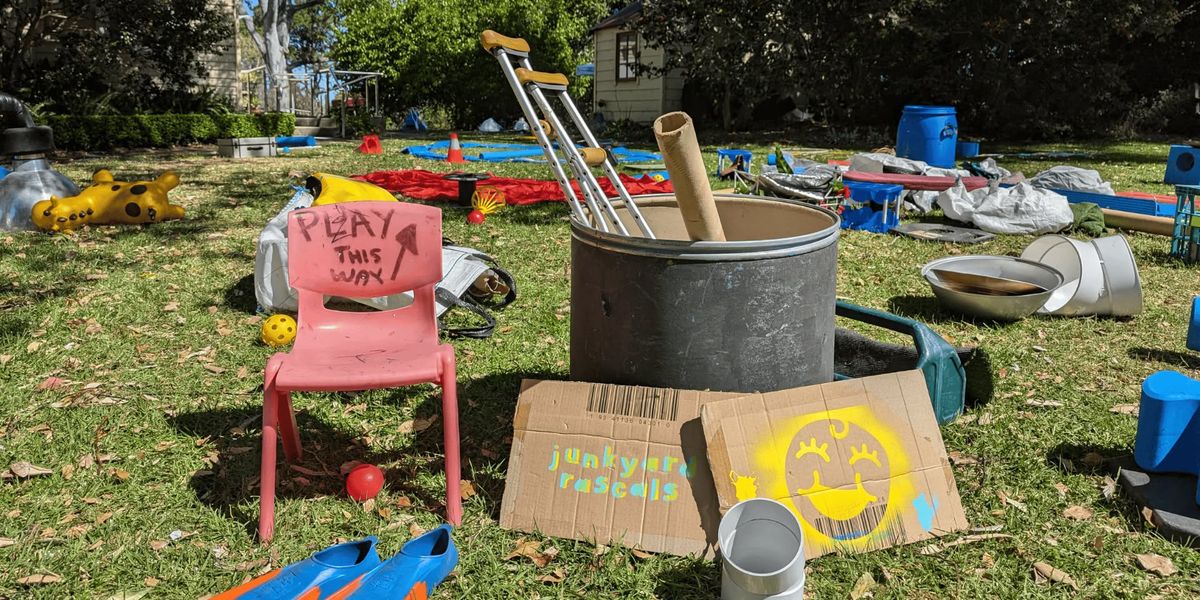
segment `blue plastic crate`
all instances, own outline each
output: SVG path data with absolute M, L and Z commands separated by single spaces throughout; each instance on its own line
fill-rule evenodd
M 1192 263 L 1200 261 L 1200 204 L 1196 203 L 1196 198 L 1200 193 L 1200 186 L 1176 186 L 1177 202 L 1171 249 L 1171 255 L 1182 259 L 1186 262 Z
M 849 191 L 849 198 L 844 201 L 840 211 L 843 228 L 884 233 L 898 226 L 900 202 L 904 189 L 902 185 L 849 181 L 844 181 L 844 185 Z

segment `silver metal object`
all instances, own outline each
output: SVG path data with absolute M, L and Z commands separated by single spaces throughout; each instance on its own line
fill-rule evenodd
M 530 82 L 522 85 L 515 71 L 515 66 L 534 71 L 527 52 L 497 46 L 490 51 L 497 58 L 506 79 L 513 91 L 534 136 L 544 153 L 576 219 L 590 227 L 606 233 L 612 231 L 624 236 L 630 236 L 629 231 L 617 214 L 613 205 L 572 140 L 570 133 L 555 112 L 548 94 L 554 94 L 565 109 L 570 120 L 589 148 L 601 148 L 597 140 L 571 98 L 565 86 L 555 84 Z M 611 159 L 607 155 L 600 166 L 614 187 L 628 214 L 645 237 L 655 239 L 655 234 L 622 182 Z M 570 179 L 560 164 L 560 152 L 579 184 L 583 204 L 574 192 Z M 541 123 L 543 118 L 553 131 L 548 133 Z M 549 138 L 552 134 L 558 139 L 557 150 Z
M 930 285 L 934 294 L 946 307 L 963 314 L 996 320 L 1018 320 L 1030 315 L 1042 307 L 1051 296 L 1065 281 L 1062 273 L 1051 267 L 1031 261 L 1009 256 L 964 255 L 948 257 L 933 261 L 922 267 L 921 273 Z M 949 287 L 934 274 L 933 270 L 941 270 L 1003 278 L 1026 282 L 1039 286 L 1046 291 L 1030 294 L 1002 296 L 979 294 L 960 291 Z

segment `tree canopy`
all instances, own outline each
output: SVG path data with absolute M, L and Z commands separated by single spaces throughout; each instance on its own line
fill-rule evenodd
M 1195 59 L 1200 41 L 1200 18 L 1191 0 L 1020 0 L 992 3 L 945 0 L 803 0 L 726 2 L 719 0 L 658 0 L 648 3 L 636 25 L 650 45 L 666 49 L 668 68 L 679 68 L 711 96 L 715 111 L 723 112 L 727 126 L 736 115 L 722 105 L 750 105 L 780 97 L 790 98 L 831 124 L 894 125 L 903 104 L 954 104 L 971 131 L 1012 136 L 1090 135 L 1108 133 L 1132 121 L 1158 121 L 1175 129 L 1198 126 L 1187 99 L 1193 81 L 1200 80 L 1200 64 Z
M 0 88 L 53 111 L 78 113 L 189 110 L 196 99 L 194 83 L 199 73 L 200 57 L 230 35 L 232 24 L 212 3 L 192 0 L 92 0 L 88 2 L 44 0 L 11 0 L 0 4 Z
M 446 110 L 456 126 L 476 125 L 486 117 L 513 118 L 520 112 L 495 60 L 479 46 L 479 35 L 485 28 L 527 39 L 533 49 L 532 63 L 539 70 L 573 74 L 575 66 L 591 55 L 591 40 L 587 30 L 607 13 L 605 0 L 498 0 L 490 3 L 473 0 L 429 0 L 418 2 L 395 2 L 388 0 L 341 0 L 338 4 L 343 17 L 331 54 L 340 69 L 382 71 L 380 90 L 384 103 L 396 111 L 412 106 L 437 106 Z

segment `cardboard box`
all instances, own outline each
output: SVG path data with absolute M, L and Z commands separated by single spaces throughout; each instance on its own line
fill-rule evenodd
M 862 552 L 919 541 L 968 527 L 955 481 L 921 371 L 915 370 L 735 398 L 706 404 L 702 410 L 703 427 L 722 514 L 742 498 L 769 497 L 785 503 L 799 518 L 804 532 L 806 558 L 813 558 L 833 551 Z
M 699 414 L 704 403 L 740 396 L 734 393 L 705 392 L 573 382 L 525 380 L 514 416 L 514 435 L 500 517 L 501 527 L 606 544 L 621 544 L 656 552 L 713 557 L 719 520 L 716 494 L 707 462 Z

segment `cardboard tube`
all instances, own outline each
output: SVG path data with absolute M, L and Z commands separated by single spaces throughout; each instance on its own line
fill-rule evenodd
M 660 116 L 654 123 L 654 132 L 674 189 L 675 197 L 691 240 L 716 241 L 726 241 L 693 125 L 689 116 L 682 112 L 673 112 Z
M 1142 232 L 1172 237 L 1174 229 L 1174 220 L 1166 217 L 1158 217 L 1122 211 L 1107 209 L 1103 209 L 1106 226 L 1128 230 Z

